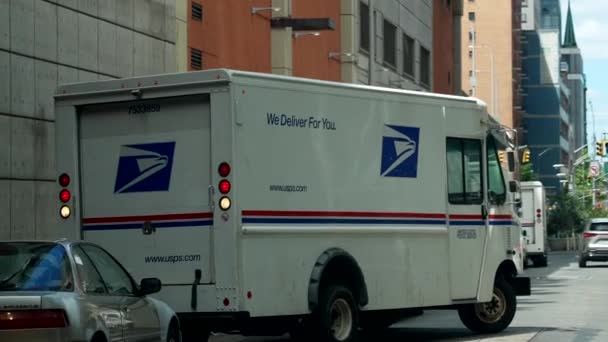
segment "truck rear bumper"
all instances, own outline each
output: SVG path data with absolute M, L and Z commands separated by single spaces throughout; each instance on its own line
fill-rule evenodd
M 516 277 L 512 279 L 511 278 L 510 282 L 515 292 L 516 296 L 527 296 L 531 295 L 531 282 L 529 277 Z

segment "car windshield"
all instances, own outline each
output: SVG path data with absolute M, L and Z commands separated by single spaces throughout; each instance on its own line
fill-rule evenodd
M 65 248 L 61 245 L 55 243 L 45 242 L 0 242 L 0 291 L 70 291 L 73 289 L 72 272 Z

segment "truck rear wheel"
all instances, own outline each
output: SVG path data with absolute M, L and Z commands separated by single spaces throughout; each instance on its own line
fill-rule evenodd
M 480 333 L 496 333 L 502 331 L 510 324 L 514 317 L 516 310 L 516 296 L 514 290 L 504 278 L 500 277 L 495 280 L 494 289 L 491 301 L 486 303 L 467 304 L 458 309 L 459 316 L 464 325 L 471 330 Z
M 334 342 L 349 342 L 356 341 L 359 336 L 359 311 L 358 306 L 352 293 L 349 289 L 341 285 L 329 285 L 322 293 L 318 309 L 313 318 L 314 329 L 319 341 Z
M 536 256 L 533 260 L 534 266 L 537 267 L 546 267 L 547 265 L 547 256 L 545 255 L 539 255 L 541 256 Z

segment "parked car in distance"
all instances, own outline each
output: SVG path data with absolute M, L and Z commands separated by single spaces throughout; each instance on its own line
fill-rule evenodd
M 587 266 L 587 261 L 608 261 L 608 218 L 593 218 L 587 224 L 583 233 L 583 247 L 579 257 L 579 267 L 583 268 Z
M 160 280 L 146 277 L 138 286 L 120 263 L 102 248 L 92 243 L 63 241 L 0 241 L 0 341 L 119 341 L 180 341 L 179 322 L 176 315 L 168 305 L 146 295 L 160 291 L 161 286 Z

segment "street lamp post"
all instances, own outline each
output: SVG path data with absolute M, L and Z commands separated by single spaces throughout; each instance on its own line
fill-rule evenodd
M 555 148 L 555 146 L 551 147 L 549 147 L 542 151 L 538 154 L 537 155 L 537 161 L 536 159 L 537 165 L 537 172 L 540 178 L 541 172 L 541 168 L 540 159 L 546 152 L 550 151 L 550 150 Z
M 490 79 L 491 85 L 491 100 L 492 114 L 496 115 L 496 98 L 495 79 L 494 56 L 493 48 L 487 45 L 483 44 L 477 45 L 473 44 L 469 45 L 469 49 L 471 49 L 473 53 L 473 61 L 475 61 L 475 48 L 484 48 L 488 49 L 490 57 L 490 67 L 491 81 Z M 476 80 L 477 71 L 475 68 L 475 62 L 473 65 L 473 74 Z

